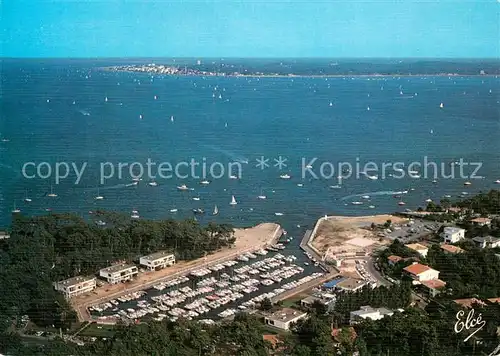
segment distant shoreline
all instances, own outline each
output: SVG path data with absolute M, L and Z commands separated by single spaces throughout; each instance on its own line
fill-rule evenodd
M 243 77 L 254 78 L 334 78 L 375 78 L 398 77 L 498 77 L 498 74 L 464 74 L 452 73 L 420 74 L 380 74 L 376 73 L 366 74 L 286 74 L 276 74 L 272 73 L 266 74 L 255 74 L 231 73 L 205 72 L 189 69 L 188 72 L 184 72 L 168 73 L 152 71 L 147 71 L 148 66 L 143 66 L 127 68 L 123 68 L 123 66 L 99 67 L 99 69 L 105 71 L 144 74 L 151 75 L 159 75 L 177 77 L 235 77 L 239 78 Z

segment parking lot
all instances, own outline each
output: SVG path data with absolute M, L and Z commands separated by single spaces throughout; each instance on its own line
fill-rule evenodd
M 425 236 L 438 231 L 442 224 L 434 222 L 421 220 L 411 220 L 406 224 L 399 225 L 397 226 L 393 226 L 383 232 L 384 236 L 392 240 L 398 239 L 405 243 L 408 243 L 417 240 L 421 239 Z

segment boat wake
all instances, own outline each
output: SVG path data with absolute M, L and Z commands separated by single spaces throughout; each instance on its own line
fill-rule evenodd
M 378 191 L 376 192 L 372 192 L 356 194 L 346 196 L 341 198 L 340 200 L 342 201 L 347 200 L 353 198 L 367 196 L 375 196 L 394 195 L 406 194 L 409 192 L 407 191 Z
M 218 147 L 210 145 L 204 145 L 205 148 L 210 149 L 217 152 L 222 154 L 231 159 L 235 162 L 238 162 L 243 164 L 247 164 L 249 163 L 249 159 L 243 156 L 242 156 L 230 151 L 222 149 Z
M 90 116 L 90 112 L 89 112 L 85 110 L 78 110 L 79 113 L 85 116 Z

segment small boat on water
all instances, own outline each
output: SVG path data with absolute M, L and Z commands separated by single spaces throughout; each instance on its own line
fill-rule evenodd
M 50 193 L 46 195 L 49 197 L 57 197 L 57 193 L 56 195 L 53 191 L 53 188 L 51 184 L 51 186 Z
M 464 181 L 464 186 L 468 186 L 472 184 L 471 182 L 467 181 L 465 183 Z
M 140 218 L 139 214 L 137 210 L 132 210 L 131 218 L 134 219 L 138 219 Z
M 189 189 L 185 184 L 181 184 L 183 185 L 177 187 L 178 190 L 185 191 L 189 190 Z
M 302 183 L 298 183 L 297 186 L 299 187 L 303 187 L 303 184 Z
M 237 205 L 237 202 L 234 195 L 233 195 L 231 199 L 230 205 Z
M 194 209 L 192 210 L 194 214 L 196 214 L 200 215 L 205 213 L 206 212 L 202 209 L 198 208 L 196 209 Z
M 365 199 L 370 199 L 370 196 L 368 195 L 363 195 L 362 198 Z
M 32 202 L 32 199 L 28 197 L 27 190 L 25 192 L 25 196 L 24 201 L 27 202 Z
M 262 189 L 261 188 L 260 195 L 256 198 L 263 200 L 265 200 L 267 198 L 265 194 L 264 196 Z
M 341 187 L 341 185 L 332 185 L 334 186 L 330 186 L 330 188 L 335 189 L 340 189 Z
M 402 201 L 401 201 L 397 203 L 399 204 L 398 205 L 402 206 L 406 205 L 406 203 Z
M 104 198 L 104 197 L 100 195 L 99 191 L 99 187 L 98 190 L 98 192 L 96 197 L 93 199 L 98 200 L 103 200 Z
M 235 175 L 230 175 L 229 178 L 235 180 L 239 178 Z
M 275 215 L 278 216 L 283 216 L 284 214 L 280 212 L 276 212 Z
M 444 195 L 445 198 L 451 198 L 451 195 L 447 194 L 448 195 Z
M 193 197 L 192 199 L 195 201 L 199 201 L 200 199 L 200 197 Z
M 219 212 L 218 209 L 217 205 L 215 205 L 214 208 L 212 215 L 218 215 Z
M 209 185 L 210 183 L 210 181 L 206 180 L 204 180 L 200 182 L 200 184 L 205 185 Z
M 370 209 L 374 209 L 376 207 L 374 205 L 370 205 L 369 207 Z
M 432 199 L 428 198 L 430 199 L 426 199 L 425 202 L 427 203 L 431 203 L 432 201 Z
M 178 211 L 179 210 L 175 208 L 169 210 L 171 211 L 169 212 L 174 213 Z
M 284 179 L 289 179 L 292 177 L 288 174 L 283 174 L 279 176 L 281 177 L 279 178 Z
M 158 183 L 156 181 L 152 181 L 148 183 L 148 185 L 154 187 L 158 186 Z
M 354 201 L 350 203 L 353 205 L 361 205 L 364 203 L 359 201 L 358 201 Z
M 126 187 L 136 186 L 140 183 L 138 181 L 134 181 L 134 182 L 127 184 L 126 183 Z
M 442 103 L 440 103 L 439 107 L 442 108 L 444 108 L 444 104 Z
M 498 179 L 493 183 L 497 184 L 500 184 L 500 179 Z
M 170 119 L 171 122 L 174 122 L 174 116 L 172 115 Z

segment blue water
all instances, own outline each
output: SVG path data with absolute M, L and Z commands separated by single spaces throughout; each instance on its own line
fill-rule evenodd
M 455 198 L 463 191 L 472 193 L 500 187 L 493 182 L 500 177 L 500 81 L 494 76 L 337 77 L 333 78 L 150 77 L 149 75 L 100 71 L 97 66 L 127 62 L 63 61 L 26 61 L 8 60 L 3 63 L 0 120 L 0 143 L 0 226 L 9 226 L 14 205 L 25 214 L 46 214 L 47 207 L 57 212 L 74 211 L 88 218 L 90 211 L 101 209 L 117 210 L 128 214 L 136 208 L 143 218 L 192 217 L 192 208 L 203 208 L 209 213 L 217 203 L 220 215 L 197 216 L 200 222 L 215 221 L 244 226 L 263 221 L 276 221 L 289 228 L 310 225 L 320 216 L 327 214 L 361 215 L 391 212 L 424 205 L 428 197 L 437 201 L 447 193 Z M 312 169 L 318 175 L 320 162 L 362 162 L 402 162 L 423 161 L 425 155 L 432 161 L 444 164 L 449 174 L 449 162 L 462 158 L 468 162 L 483 162 L 479 174 L 485 179 L 468 179 L 474 184 L 464 188 L 464 179 L 439 179 L 437 184 L 432 183 L 433 179 L 391 178 L 371 180 L 363 176 L 344 180 L 340 189 L 329 188 L 337 183 L 337 171 L 328 179 L 301 178 L 301 158 L 318 158 Z M 122 179 L 115 177 L 99 185 L 100 162 L 114 163 L 117 176 L 118 162 L 140 162 L 145 166 L 148 158 L 158 163 L 206 159 L 208 165 L 216 161 L 226 165 L 232 161 L 243 162 L 241 180 L 213 179 L 209 186 L 200 186 L 200 179 L 156 179 L 159 187 L 149 187 L 146 179 L 136 187 L 126 187 L 131 181 L 128 170 L 124 168 Z M 53 175 L 50 179 L 27 179 L 20 173 L 24 163 L 63 162 L 88 165 L 78 185 L 73 173 L 56 185 Z M 393 193 L 415 188 L 402 198 L 408 205 L 399 207 Z M 271 167 L 261 170 L 255 166 L 260 155 L 269 158 Z M 272 165 L 279 155 L 287 159 L 287 167 L 282 171 Z M 350 203 L 366 194 L 370 195 L 370 201 L 358 206 Z M 184 183 L 195 190 L 181 193 L 175 187 Z M 252 69 L 266 67 L 263 63 L 247 62 Z M 94 201 L 98 185 L 104 200 Z M 229 206 L 231 195 L 235 195 L 239 205 Z M 51 184 L 58 198 L 47 197 Z M 288 180 L 278 179 L 284 171 L 293 177 Z M 360 68 L 368 65 L 351 63 L 348 68 Z M 28 203 L 23 202 L 26 192 L 33 201 Z M 257 200 L 261 189 L 267 200 Z M 308 66 L 314 71 L 314 62 L 308 62 Z M 192 201 L 198 195 L 201 201 Z

